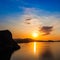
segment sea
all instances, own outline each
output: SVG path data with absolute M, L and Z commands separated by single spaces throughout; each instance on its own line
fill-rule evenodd
M 60 60 L 60 42 L 31 42 L 29 43 L 20 43 L 18 44 L 21 48 L 13 53 L 11 57 L 11 60 Z

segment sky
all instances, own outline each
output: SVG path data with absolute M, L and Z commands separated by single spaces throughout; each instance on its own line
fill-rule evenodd
M 38 35 L 38 38 L 36 39 L 49 40 L 60 40 L 60 36 L 59 38 L 60 34 L 60 0 L 0 0 L 0 30 L 6 30 L 7 29 L 11 31 L 13 36 L 13 38 L 33 38 L 32 35 L 35 31 Z

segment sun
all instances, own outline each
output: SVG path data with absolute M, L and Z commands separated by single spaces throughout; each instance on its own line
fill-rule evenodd
M 33 38 L 37 38 L 39 34 L 37 32 L 33 32 L 32 35 Z

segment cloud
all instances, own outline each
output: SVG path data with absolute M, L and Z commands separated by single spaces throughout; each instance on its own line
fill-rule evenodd
M 25 20 L 26 25 L 27 24 L 31 24 L 31 22 L 29 22 L 33 19 L 31 17 L 27 17 Z
M 49 35 L 53 30 L 53 26 L 42 26 L 39 31 L 43 33 L 43 35 Z

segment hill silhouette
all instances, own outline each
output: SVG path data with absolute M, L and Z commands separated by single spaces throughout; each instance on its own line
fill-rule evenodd
M 24 43 L 35 42 L 60 42 L 60 40 L 36 40 L 29 38 L 22 39 L 20 38 L 18 39 L 13 39 L 18 43 Z

